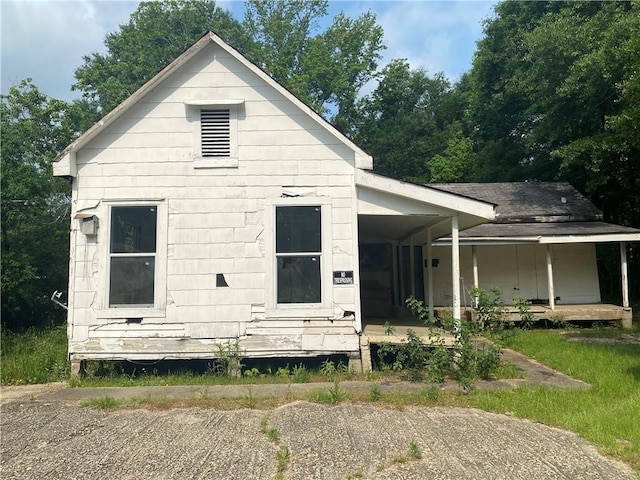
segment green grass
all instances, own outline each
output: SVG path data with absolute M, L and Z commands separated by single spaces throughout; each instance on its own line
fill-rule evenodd
M 640 373 L 640 344 L 601 344 L 570 342 L 565 338 L 567 332 L 559 331 L 536 330 L 524 332 L 508 340 L 507 346 L 527 355 L 548 366 L 589 383 L 592 387 L 582 390 L 561 390 L 547 387 L 525 388 L 492 392 L 475 392 L 471 397 L 473 406 L 487 410 L 508 413 L 549 425 L 558 426 L 575 432 L 596 445 L 605 453 L 622 459 L 629 463 L 640 473 L 640 420 Z M 596 336 L 593 329 L 586 334 L 590 337 Z M 574 336 L 580 333 L 572 330 Z
M 396 392 L 383 394 L 375 388 L 361 395 L 344 393 L 337 382 L 350 379 L 371 380 L 389 378 L 387 373 L 375 372 L 367 376 L 333 373 L 334 387 L 324 392 L 322 398 L 315 400 L 334 404 L 340 401 L 384 403 L 401 407 L 410 405 L 471 406 L 491 411 L 501 412 L 574 431 L 598 447 L 602 452 L 627 461 L 640 475 L 640 422 L 636 421 L 640 416 L 640 344 L 582 343 L 567 340 L 576 337 L 613 337 L 630 332 L 617 329 L 600 329 L 539 330 L 523 331 L 505 341 L 505 346 L 521 352 L 542 363 L 590 384 L 591 388 L 579 390 L 563 390 L 546 387 L 493 391 L 474 391 L 465 396 L 427 387 L 421 392 Z M 69 368 L 66 356 L 66 331 L 63 326 L 45 331 L 30 331 L 19 334 L 7 332 L 2 333 L 1 384 L 16 385 L 69 379 Z M 271 375 L 237 378 L 180 371 L 161 374 L 155 373 L 152 366 L 142 367 L 133 375 L 120 372 L 110 363 L 90 362 L 90 376 L 74 382 L 76 386 L 210 385 L 217 384 L 288 383 L 297 381 L 292 371 L 286 375 Z M 250 392 L 241 398 L 199 398 L 181 402 L 186 406 L 226 409 L 245 408 L 269 408 L 302 398 L 294 395 L 278 398 L 257 398 Z M 146 398 L 113 403 L 110 398 L 94 399 L 91 406 L 103 408 L 150 406 L 157 408 L 173 408 L 182 406 L 179 400 Z M 307 371 L 297 366 L 298 381 L 326 381 L 328 377 L 319 372 Z M 508 364 L 498 377 L 507 378 L 517 375 Z M 638 333 L 638 326 L 631 333 Z
M 51 329 L 43 330 L 35 330 L 31 329 L 22 333 L 15 333 L 3 330 L 1 337 L 0 372 L 0 382 L 5 385 L 18 385 L 42 383 L 65 380 L 69 379 L 70 369 L 67 359 L 67 348 L 66 325 Z

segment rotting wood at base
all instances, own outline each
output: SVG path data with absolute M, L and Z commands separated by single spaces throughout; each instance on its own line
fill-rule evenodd
M 71 363 L 70 373 L 71 377 L 84 377 L 86 374 L 86 360 L 72 360 Z

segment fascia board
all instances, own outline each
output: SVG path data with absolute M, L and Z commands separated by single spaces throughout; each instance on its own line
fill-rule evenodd
M 57 162 L 70 152 L 76 152 L 119 118 L 151 91 L 168 76 L 178 69 L 211 42 L 210 36 L 204 36 L 146 83 L 111 111 L 68 146 L 53 160 Z
M 355 144 L 328 122 L 320 115 L 308 106 L 287 89 L 281 85 L 260 68 L 251 62 L 239 52 L 225 42 L 218 36 L 212 32 L 208 33 L 213 42 L 229 54 L 273 88 L 277 90 L 280 94 L 289 100 L 318 123 L 323 128 L 341 142 L 350 148 L 355 153 L 354 162 L 358 168 L 366 168 L 370 164 L 372 169 L 373 158 Z
M 541 237 L 461 237 L 458 242 L 462 245 L 504 245 L 521 244 L 540 243 Z M 441 238 L 433 241 L 433 245 L 444 245 L 442 246 L 451 245 L 451 238 Z
M 435 189 L 425 186 L 421 186 L 374 174 L 360 170 L 356 170 L 355 175 L 356 185 L 428 203 L 448 210 L 452 213 L 463 213 L 479 217 L 488 220 L 495 220 L 495 205 L 493 204 Z
M 53 168 L 53 176 L 65 176 L 76 177 L 77 174 L 75 158 L 75 153 L 71 151 L 67 151 L 64 155 L 60 156 L 57 161 L 53 162 L 52 166 Z
M 640 233 L 622 233 L 618 234 L 604 234 L 582 235 L 554 236 L 546 236 L 541 238 L 540 243 L 545 244 L 559 244 L 582 243 L 595 243 L 618 242 L 640 242 Z

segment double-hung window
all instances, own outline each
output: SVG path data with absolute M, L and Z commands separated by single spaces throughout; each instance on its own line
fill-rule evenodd
M 277 304 L 318 304 L 322 302 L 322 210 L 319 206 L 276 206 L 276 217 Z
M 272 259 L 267 275 L 267 297 L 265 302 L 267 318 L 325 318 L 334 314 L 332 280 L 331 269 L 333 265 L 332 242 L 332 207 L 330 198 L 316 196 L 312 197 L 284 197 L 267 199 L 266 204 L 267 213 L 266 230 L 271 233 L 266 236 L 265 247 Z
M 109 288 L 108 303 L 110 308 L 125 307 L 145 308 L 156 306 L 155 289 L 156 284 L 157 240 L 158 222 L 157 205 L 139 205 L 137 206 L 112 206 L 110 212 L 109 265 Z

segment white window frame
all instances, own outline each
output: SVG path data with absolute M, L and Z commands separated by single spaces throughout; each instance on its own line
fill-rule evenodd
M 223 100 L 189 100 L 184 102 L 186 106 L 188 119 L 192 124 L 193 128 L 193 167 L 196 169 L 215 168 L 234 168 L 238 167 L 238 120 L 239 112 L 243 107 L 244 103 L 244 99 L 225 99 Z M 230 146 L 230 155 L 227 157 L 204 157 L 202 153 L 201 122 L 201 110 L 229 110 Z
M 101 292 L 105 293 L 102 299 L 102 308 L 96 312 L 98 318 L 160 318 L 166 316 L 167 248 L 168 209 L 166 200 L 162 199 L 154 200 L 112 200 L 104 202 L 103 217 L 107 220 L 101 223 L 99 241 L 103 246 L 103 253 L 102 258 L 105 272 L 101 279 L 102 283 Z M 110 250 L 111 236 L 111 217 L 113 207 L 136 207 L 138 206 L 152 206 L 156 208 L 156 243 L 154 281 L 154 304 L 149 306 L 110 306 L 111 254 Z
M 295 197 L 289 198 L 266 199 L 265 204 L 265 226 L 268 233 L 265 239 L 265 250 L 267 258 L 266 300 L 265 305 L 267 318 L 325 318 L 334 316 L 332 274 L 333 263 L 332 252 L 332 208 L 331 199 L 326 197 Z M 276 250 L 276 208 L 282 206 L 321 206 L 321 245 L 322 249 L 320 257 L 321 293 L 321 302 L 312 304 L 294 303 L 281 304 L 277 303 L 277 282 L 278 272 Z

